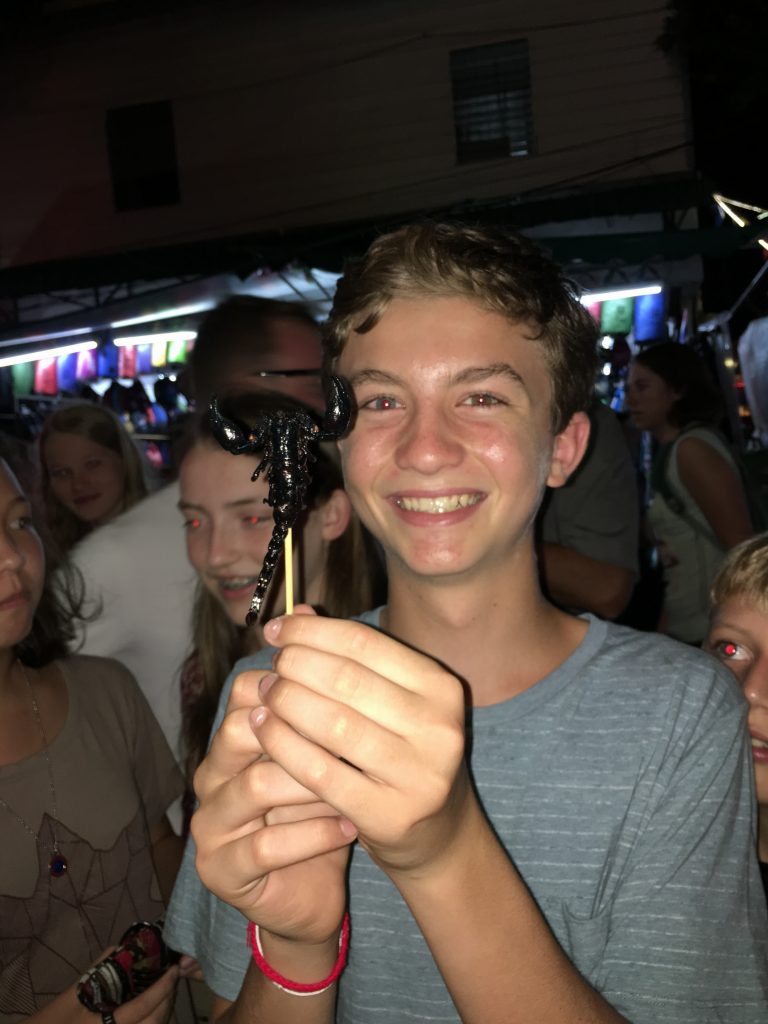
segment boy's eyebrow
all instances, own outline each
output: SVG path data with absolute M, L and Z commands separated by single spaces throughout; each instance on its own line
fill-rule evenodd
M 349 383 L 353 387 L 366 383 L 395 384 L 400 383 L 401 379 L 396 375 L 387 373 L 383 371 L 374 369 L 364 369 L 356 373 L 347 379 Z
M 729 631 L 744 632 L 743 628 L 738 621 L 732 621 L 726 618 L 725 619 L 715 616 L 712 620 L 710 627 L 710 631 L 724 629 Z
M 505 376 L 525 387 L 525 383 L 521 375 L 509 364 L 505 362 L 498 362 L 482 366 L 468 367 L 458 372 L 454 378 L 457 383 L 468 384 L 480 382 L 494 376 Z
M 490 364 L 463 368 L 451 377 L 451 383 L 466 384 L 478 383 L 494 376 L 505 376 L 525 387 L 525 381 L 510 363 L 503 362 L 498 362 Z M 396 375 L 375 369 L 364 369 L 351 376 L 348 381 L 352 387 L 367 383 L 392 384 L 402 383 L 401 378 Z

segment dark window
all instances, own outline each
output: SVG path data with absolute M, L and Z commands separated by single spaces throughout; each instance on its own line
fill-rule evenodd
M 133 210 L 179 203 L 180 198 L 174 132 L 173 110 L 170 101 L 161 101 L 108 110 L 106 114 L 106 131 L 115 207 L 119 211 Z
M 462 162 L 513 156 L 528 156 L 532 147 L 532 123 L 528 45 L 526 39 L 457 50 L 450 53 L 450 70 L 452 83 L 454 118 L 458 161 Z

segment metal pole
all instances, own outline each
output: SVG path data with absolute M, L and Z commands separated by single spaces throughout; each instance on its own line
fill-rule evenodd
M 768 259 L 763 265 L 744 291 L 736 301 L 727 314 L 729 320 L 732 318 L 738 308 L 742 304 L 757 285 L 762 278 L 768 271 Z

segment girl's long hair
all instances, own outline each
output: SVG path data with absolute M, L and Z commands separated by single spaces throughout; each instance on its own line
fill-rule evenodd
M 42 595 L 34 616 L 31 632 L 15 647 L 16 656 L 25 666 L 38 668 L 70 654 L 75 640 L 75 621 L 90 619 L 92 615 L 83 613 L 84 599 L 84 583 L 77 569 L 64 561 L 57 564 L 56 557 L 46 540 L 45 531 L 41 528 L 40 533 L 45 554 L 45 574 Z
M 193 653 L 190 657 L 195 666 L 198 684 L 195 695 L 184 710 L 182 732 L 186 772 L 189 781 L 205 754 L 222 687 L 235 662 L 254 648 L 246 648 L 246 629 L 235 625 L 215 597 L 198 581 L 193 614 Z M 349 524 L 342 535 L 329 543 L 326 555 L 322 604 L 317 610 L 322 613 L 341 618 L 357 615 L 384 602 L 386 595 L 386 573 L 377 544 L 353 512 Z M 343 488 L 343 477 L 335 448 L 325 443 L 312 448 L 316 461 L 310 463 L 311 480 L 307 495 L 307 512 L 324 505 L 335 490 Z M 280 394 L 265 391 L 236 396 L 225 404 L 226 415 L 244 424 L 252 426 L 261 415 L 281 410 L 310 412 L 305 406 Z M 197 444 L 219 446 L 211 431 L 207 413 L 197 413 L 189 427 L 181 447 L 181 459 Z M 300 537 L 302 523 L 299 519 L 295 531 Z
M 59 501 L 53 491 L 45 457 L 45 446 L 48 439 L 54 433 L 72 434 L 83 437 L 118 455 L 124 468 L 124 489 L 120 512 L 125 511 L 147 495 L 147 489 L 141 457 L 124 426 L 109 409 L 87 402 L 62 405 L 46 418 L 38 439 L 42 477 L 42 494 L 48 527 L 54 542 L 61 551 L 65 552 L 92 530 L 92 526 L 77 517 Z

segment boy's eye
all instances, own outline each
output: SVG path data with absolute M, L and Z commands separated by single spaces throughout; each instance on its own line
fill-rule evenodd
M 400 404 L 393 396 L 381 395 L 372 398 L 358 404 L 360 409 L 370 409 L 376 411 L 385 411 L 401 407 Z
M 464 399 L 462 404 L 474 407 L 484 407 L 505 404 L 499 397 L 489 393 L 476 393 L 468 396 Z
M 51 478 L 58 479 L 64 479 L 69 475 L 70 471 L 65 468 L 56 467 L 49 470 L 49 474 Z
M 738 661 L 743 660 L 748 657 L 748 653 L 745 648 L 741 645 L 733 641 L 725 639 L 718 641 L 714 644 L 713 650 L 717 657 L 724 661 Z
M 194 517 L 184 521 L 183 526 L 185 530 L 197 530 L 201 525 L 201 519 Z

